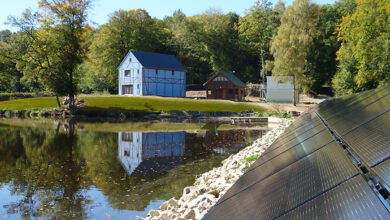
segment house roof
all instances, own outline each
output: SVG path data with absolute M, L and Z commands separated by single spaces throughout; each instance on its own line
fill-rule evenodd
M 238 86 L 242 86 L 244 87 L 247 85 L 244 83 L 231 72 L 222 71 L 218 71 L 220 72 L 215 73 L 207 82 L 203 84 L 204 86 L 214 79 L 219 73 L 220 73 L 230 80 L 233 83 Z
M 184 67 L 174 55 L 161 54 L 157 53 L 151 53 L 143 52 L 131 51 L 128 53 L 132 53 L 141 64 L 143 67 L 148 68 L 164 69 L 175 70 L 179 70 L 186 71 L 185 67 Z
M 183 161 L 183 157 L 177 156 L 179 157 L 174 157 L 166 158 L 168 157 L 158 158 L 145 159 L 129 174 L 132 175 L 142 175 L 154 173 L 159 173 L 170 170 L 176 167 Z

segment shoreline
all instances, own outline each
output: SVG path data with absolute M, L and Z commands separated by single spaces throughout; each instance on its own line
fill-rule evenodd
M 4 109 L 0 109 L 0 118 L 34 118 L 63 119 L 79 117 L 82 118 L 89 118 L 93 119 L 96 118 L 119 119 L 137 119 L 142 118 L 151 120 L 166 119 L 178 120 L 179 119 L 202 119 L 207 120 L 238 116 L 243 114 L 238 112 L 218 112 L 196 111 L 183 111 L 179 110 L 171 111 L 156 111 L 152 112 L 142 111 L 132 111 L 110 110 L 84 110 L 81 108 L 70 109 L 62 108 L 50 108 L 48 109 L 26 109 L 20 110 Z
M 263 114 L 254 112 L 242 112 L 238 113 L 234 112 L 208 112 L 186 111 L 165 111 L 155 112 L 133 111 L 106 111 L 102 110 L 98 111 L 85 111 L 80 109 L 78 110 L 72 111 L 65 109 L 51 109 L 29 110 L 4 110 L 0 109 L 0 119 L 8 119 L 35 120 L 39 119 L 77 121 L 111 122 L 122 122 L 126 121 L 131 122 L 144 122 L 159 121 L 177 123 L 177 122 L 200 123 L 216 123 L 221 124 L 244 125 L 247 127 L 254 126 L 265 125 L 276 123 L 268 120 L 272 118 L 292 118 L 292 115 L 285 113 L 264 112 Z M 248 117 L 259 118 L 259 120 L 245 120 L 234 123 L 232 120 L 237 117 Z
M 159 219 L 201 219 L 208 211 L 246 171 L 257 159 L 284 131 L 292 122 L 292 119 L 274 118 L 273 121 L 280 121 L 280 124 L 276 126 L 265 134 L 265 135 L 255 141 L 252 145 L 248 146 L 237 153 L 228 157 L 228 158 L 223 161 L 221 166 L 213 169 L 197 177 L 193 185 L 184 188 L 182 196 L 178 199 L 172 198 L 163 203 L 158 210 L 150 210 L 146 218 L 138 217 L 140 219 L 150 220 Z

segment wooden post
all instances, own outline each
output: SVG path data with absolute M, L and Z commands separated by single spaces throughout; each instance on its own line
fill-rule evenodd
M 295 80 L 295 76 L 293 76 L 293 105 L 296 106 L 296 91 Z

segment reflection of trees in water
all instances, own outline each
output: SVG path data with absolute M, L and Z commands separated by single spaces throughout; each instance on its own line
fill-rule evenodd
M 9 184 L 12 193 L 24 197 L 18 202 L 9 204 L 7 212 L 12 213 L 20 213 L 23 218 L 37 217 L 54 218 L 83 218 L 87 216 L 87 208 L 93 206 L 92 198 L 87 198 L 87 189 L 93 185 L 100 189 L 113 208 L 124 210 L 132 210 L 143 211 L 151 201 L 168 199 L 181 196 L 184 187 L 192 184 L 196 175 L 203 173 L 219 165 L 223 158 L 212 153 L 208 146 L 213 147 L 223 146 L 245 140 L 250 133 L 241 132 L 220 132 L 216 138 L 215 132 L 202 133 L 186 133 L 184 161 L 176 168 L 162 173 L 137 176 L 128 176 L 118 160 L 118 133 L 76 132 L 72 125 L 66 125 L 67 129 L 47 130 L 31 128 L 0 127 L 0 184 Z M 206 141 L 206 147 L 202 144 Z
M 77 140 L 76 135 L 70 133 L 58 133 L 53 130 L 46 131 L 35 129 L 27 129 L 3 128 L 0 130 L 1 174 L 2 182 L 8 183 L 11 182 L 10 187 L 11 193 L 23 196 L 24 198 L 8 207 L 8 212 L 11 213 L 19 212 L 25 218 L 44 216 L 49 218 L 53 218 L 61 216 L 65 218 L 76 217 L 80 218 L 84 215 L 83 211 L 83 193 L 80 193 L 82 178 L 82 162 L 78 156 L 75 148 Z
M 207 150 L 212 150 L 223 149 L 223 151 L 227 150 L 231 150 L 238 145 L 241 145 L 246 144 L 263 135 L 264 131 L 262 130 L 228 130 L 226 131 L 206 131 L 204 145 Z
M 218 165 L 223 158 L 212 155 L 197 156 L 202 149 L 202 138 L 187 139 L 188 143 L 185 154 L 186 160 L 176 168 L 167 172 L 157 174 L 131 177 L 126 174 L 117 158 L 118 139 L 116 133 L 76 132 L 71 128 L 66 131 L 28 128 L 0 127 L 0 182 L 9 184 L 12 193 L 22 196 L 21 200 L 8 205 L 9 213 L 19 213 L 24 218 L 36 217 L 55 218 L 81 218 L 86 217 L 87 206 L 92 202 L 86 195 L 88 188 L 92 185 L 97 186 L 103 193 L 114 208 L 118 209 L 143 211 L 151 201 L 171 198 L 180 196 L 184 187 L 193 183 L 194 176 L 205 172 Z
M 204 144 L 206 148 L 210 150 L 216 148 L 231 148 L 236 144 L 245 142 L 245 136 L 246 132 L 243 130 L 232 130 L 228 131 L 217 131 L 219 132 L 211 131 L 206 131 L 205 143 Z

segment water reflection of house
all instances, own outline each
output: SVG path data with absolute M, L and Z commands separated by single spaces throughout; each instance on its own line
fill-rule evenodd
M 222 154 L 226 153 L 228 150 L 233 148 L 239 144 L 244 144 L 246 141 L 250 141 L 250 139 L 255 139 L 262 136 L 265 132 L 265 130 L 230 130 L 228 131 L 206 131 L 205 140 L 204 145 L 207 150 L 211 150 L 215 152 L 215 153 Z
M 118 157 L 124 168 L 129 175 L 146 174 L 167 171 L 177 166 L 183 159 L 185 148 L 185 132 L 158 132 L 154 133 L 132 132 L 119 132 L 118 137 Z

